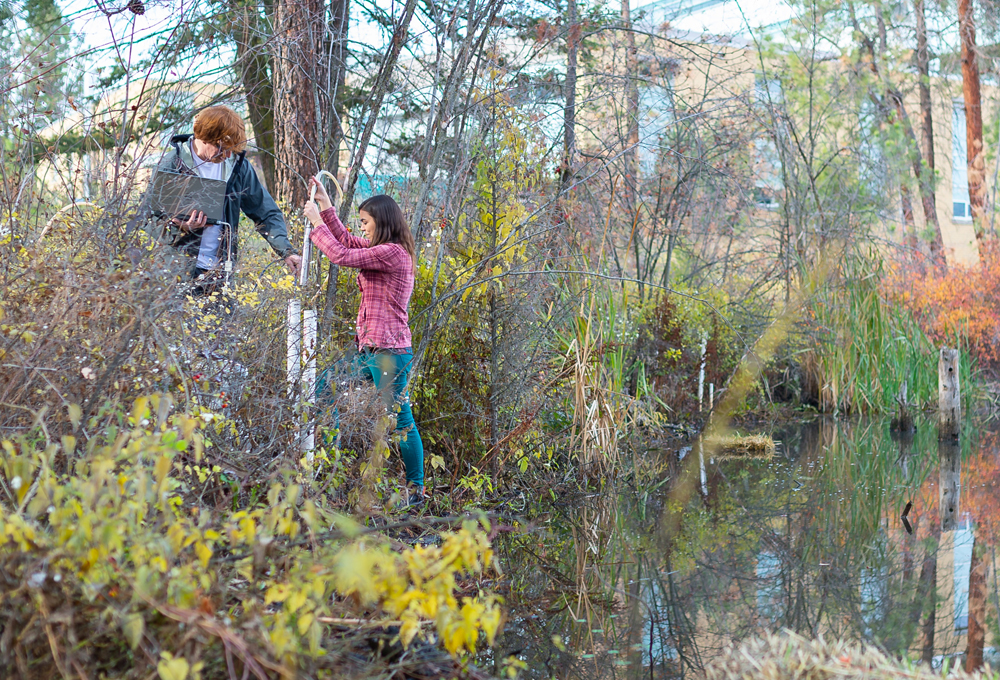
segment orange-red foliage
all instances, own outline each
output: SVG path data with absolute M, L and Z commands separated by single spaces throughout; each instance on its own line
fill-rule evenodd
M 905 265 L 896 267 L 885 280 L 885 292 L 889 300 L 902 305 L 912 313 L 927 335 L 937 344 L 954 343 L 959 336 L 982 367 L 994 370 L 1000 369 L 1000 248 L 995 242 L 987 245 L 982 264 L 970 266 L 952 265 L 945 271 L 936 271 L 930 268 L 923 273 Z
M 1000 447 L 1000 432 L 991 432 L 982 433 L 979 453 L 963 461 L 961 475 L 961 492 L 963 496 L 960 501 L 962 512 L 968 512 L 980 529 L 977 538 L 983 538 L 989 545 L 995 545 L 1000 535 Z

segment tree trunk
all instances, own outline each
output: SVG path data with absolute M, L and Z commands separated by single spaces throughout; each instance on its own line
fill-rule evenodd
M 440 164 L 447 148 L 447 134 L 448 120 L 452 118 L 455 107 L 465 81 L 464 77 L 474 57 L 481 61 L 483 54 L 483 48 L 503 4 L 503 0 L 490 0 L 476 13 L 476 0 L 471 0 L 466 36 L 462 42 L 457 56 L 452 63 L 449 75 L 443 88 L 437 110 L 430 118 L 426 139 L 433 138 L 433 153 L 428 163 L 425 154 L 418 160 L 422 185 L 411 220 L 417 252 L 421 249 L 424 236 L 424 215 Z M 473 81 L 480 68 L 478 64 L 472 70 Z M 425 148 L 430 149 L 430 145 L 425 143 Z M 455 140 L 456 149 L 459 140 Z
M 326 141 L 324 152 L 326 159 L 326 169 L 339 179 L 340 161 L 340 151 L 345 135 L 343 117 L 345 113 L 344 102 L 346 95 L 345 89 L 348 57 L 349 15 L 350 0 L 332 0 L 329 29 L 331 36 L 330 52 L 331 56 L 331 88 L 327 94 L 330 105 Z M 324 314 L 320 317 L 318 330 L 320 337 L 326 337 L 329 333 L 332 316 L 333 302 L 336 298 L 339 270 L 338 266 L 330 261 L 327 272 L 327 282 L 324 303 Z
M 970 572 L 968 602 L 969 609 L 968 624 L 968 645 L 966 659 L 966 671 L 970 673 L 980 670 L 983 665 L 986 619 L 986 605 L 987 595 L 985 547 L 981 540 L 974 540 Z
M 934 190 L 934 181 L 935 159 L 931 93 L 930 89 L 929 60 L 925 15 L 924 0 L 914 0 L 914 11 L 916 19 L 917 56 L 917 65 L 919 77 L 919 92 L 923 165 L 920 177 L 922 182 L 921 193 L 927 196 L 925 211 L 930 210 L 932 214 L 927 216 L 927 223 L 934 226 L 932 240 L 930 245 L 932 258 L 936 266 L 944 266 L 944 247 L 936 211 L 936 198 Z
M 244 5 L 235 7 L 237 27 L 235 36 L 237 67 L 247 103 L 249 121 L 251 126 L 265 183 L 270 191 L 275 191 L 274 106 L 272 84 L 268 73 L 270 62 L 263 37 L 258 9 Z
M 986 197 L 985 174 L 985 165 L 983 149 L 980 80 L 976 53 L 975 28 L 972 0 L 959 0 L 958 5 L 964 103 L 965 103 L 969 193 L 970 204 L 980 256 L 984 253 L 983 242 L 985 231 L 985 201 Z
M 351 172 L 347 179 L 347 185 L 344 191 L 344 199 L 339 211 L 339 216 L 342 221 L 346 220 L 352 205 L 356 185 L 374 127 L 379 115 L 385 94 L 390 85 L 396 62 L 406 40 L 409 25 L 416 7 L 416 0 L 407 0 L 403 13 L 394 31 L 391 43 L 382 63 L 372 92 L 369 99 L 368 116 L 364 127 L 360 134 L 351 163 Z M 325 293 L 324 312 L 322 316 L 322 323 L 325 328 L 331 319 L 337 287 L 337 269 L 331 264 Z
M 345 113 L 344 103 L 348 56 L 349 14 L 350 0 L 332 0 L 329 28 L 331 39 L 329 50 L 331 55 L 330 72 L 330 85 L 326 94 L 329 102 L 326 124 L 324 128 L 327 132 L 325 136 L 324 155 L 326 162 L 326 169 L 337 177 L 340 167 L 340 150 L 344 138 L 343 117 Z
M 891 87 L 887 92 L 886 96 L 892 103 L 894 109 L 896 120 L 902 124 L 904 134 L 909 143 L 912 150 L 912 169 L 917 181 L 922 206 L 927 224 L 935 235 L 931 245 L 931 252 L 936 266 L 945 266 L 945 261 L 939 222 L 937 217 L 932 174 L 924 166 L 920 145 L 917 139 L 903 102 L 903 94 Z
M 626 145 L 624 153 L 626 194 L 628 203 L 628 212 L 629 224 L 633 219 L 637 204 L 639 121 L 639 98 L 637 78 L 638 65 L 635 38 L 630 19 L 630 0 L 623 0 L 621 10 L 626 42 L 626 122 L 627 126 Z
M 858 21 L 853 2 L 848 2 L 847 5 L 854 30 L 860 37 L 862 45 L 869 58 L 868 67 L 881 82 L 884 93 L 882 100 L 871 90 L 870 97 L 890 122 L 899 122 L 902 126 L 905 137 L 911 150 L 913 172 L 916 177 L 927 224 L 936 233 L 931 245 L 932 255 L 937 266 L 945 266 L 943 247 L 939 244 L 940 234 L 940 227 L 937 217 L 932 173 L 925 171 L 921 150 L 905 108 L 902 94 L 893 85 L 889 79 L 889 73 L 879 67 L 879 57 L 886 53 L 885 43 L 886 39 L 884 23 L 881 19 L 881 6 L 879 5 L 881 48 L 877 48 L 872 38 L 863 32 Z
M 326 29 L 326 8 L 323 0 L 278 0 L 274 18 L 276 54 L 273 71 L 275 140 L 276 154 L 275 187 L 277 195 L 289 202 L 293 210 L 299 209 L 309 197 L 308 181 L 323 165 L 320 157 L 322 112 L 319 102 L 319 91 L 329 80 L 329 62 L 323 46 Z
M 349 212 L 357 182 L 366 154 L 369 142 L 380 113 L 383 100 L 390 85 L 398 57 L 406 40 L 408 29 L 417 4 L 416 0 L 407 0 L 402 16 L 393 33 L 392 41 L 382 63 L 369 99 L 368 116 L 365 126 L 361 132 L 351 164 L 351 171 L 344 193 L 344 202 L 339 211 L 340 219 L 344 220 Z
M 906 238 L 906 245 L 915 250 L 919 248 L 917 231 L 910 189 L 905 182 L 905 177 L 903 182 L 900 187 L 900 192 L 901 206 L 903 214 Z
M 565 98 L 564 121 L 564 152 L 562 174 L 562 189 L 566 190 L 572 181 L 574 169 L 576 142 L 575 133 L 577 70 L 577 63 L 580 35 L 580 28 L 578 21 L 576 0 L 568 0 L 567 7 L 567 67 L 564 88 Z

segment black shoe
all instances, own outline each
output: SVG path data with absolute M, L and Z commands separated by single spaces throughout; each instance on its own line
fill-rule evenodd
M 424 491 L 424 487 L 416 485 L 408 485 L 406 500 L 399 503 L 396 509 L 399 511 L 404 511 L 412 509 L 417 509 L 423 505 L 425 500 Z

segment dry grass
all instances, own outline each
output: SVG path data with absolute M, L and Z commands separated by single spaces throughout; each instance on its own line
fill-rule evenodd
M 737 458 L 753 458 L 768 459 L 774 456 L 775 450 L 775 442 L 770 436 L 764 435 L 736 435 L 713 437 L 706 440 L 706 446 L 715 451 L 714 457 L 718 459 Z
M 705 668 L 706 680 L 822 680 L 843 678 L 873 680 L 905 679 L 929 680 L 943 676 L 926 667 L 890 658 L 874 647 L 838 642 L 827 642 L 822 639 L 808 640 L 790 632 L 786 632 L 743 641 L 738 647 L 732 646 Z M 997 674 L 987 667 L 982 673 L 968 674 L 961 670 L 950 673 L 947 677 L 960 679 L 967 678 L 996 678 Z

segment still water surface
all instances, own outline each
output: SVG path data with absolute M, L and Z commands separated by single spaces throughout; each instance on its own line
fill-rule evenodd
M 527 664 L 526 678 L 692 678 L 729 643 L 761 632 L 786 628 L 808 635 L 872 642 L 891 653 L 941 664 L 944 659 L 959 660 L 967 645 L 969 573 L 975 543 L 989 566 L 995 562 L 994 538 L 1000 525 L 1000 432 L 984 424 L 967 423 L 960 445 L 939 444 L 933 422 L 919 422 L 912 438 L 892 437 L 888 420 L 848 421 L 821 419 L 776 427 L 771 433 L 779 443 L 775 457 L 765 460 L 699 458 L 698 442 L 679 443 L 674 449 L 650 451 L 611 490 L 541 502 L 529 513 L 534 523 L 523 532 L 500 537 L 494 545 L 512 588 L 506 596 L 511 618 L 485 666 L 513 654 Z M 988 568 L 986 659 L 996 665 L 997 616 L 1000 611 L 995 569 Z M 690 495 L 678 492 L 687 465 Z

